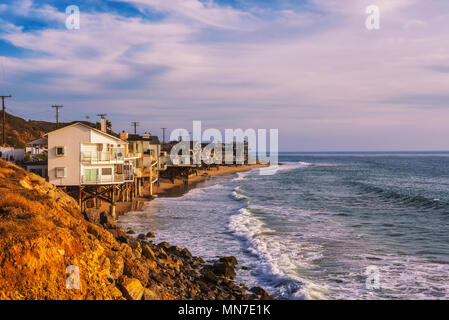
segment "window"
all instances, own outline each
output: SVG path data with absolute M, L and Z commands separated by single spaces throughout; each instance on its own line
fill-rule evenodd
M 63 146 L 56 146 L 56 156 L 64 156 L 65 154 L 65 147 Z
M 56 170 L 56 178 L 62 178 L 66 177 L 66 168 L 58 168 L 54 169 Z
M 138 158 L 140 159 L 136 159 L 136 168 L 140 168 L 138 169 L 142 168 L 142 159 Z
M 119 174 L 123 174 L 123 165 L 121 164 L 117 165 L 115 167 L 115 173 Z
M 112 175 L 112 168 L 102 168 L 102 175 L 104 176 L 108 176 Z
M 86 182 L 98 182 L 99 177 L 98 176 L 99 169 L 95 168 L 96 169 L 86 169 L 84 170 L 84 174 L 83 181 Z

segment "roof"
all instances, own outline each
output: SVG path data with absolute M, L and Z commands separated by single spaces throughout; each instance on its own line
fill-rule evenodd
M 121 140 L 121 139 L 109 134 L 97 129 L 85 124 L 80 122 L 76 122 L 76 123 L 54 130 L 44 135 L 44 136 L 48 136 L 51 133 L 53 133 L 57 131 L 64 130 L 71 127 L 78 125 L 84 126 L 85 127 L 96 132 L 97 133 L 104 135 L 108 137 L 124 143 L 126 143 L 126 141 Z
M 43 138 L 39 138 L 30 142 L 27 143 L 27 145 L 37 145 L 48 144 L 48 139 L 44 137 Z
M 129 134 L 127 140 L 130 141 L 149 141 L 150 144 L 160 144 L 160 141 L 158 137 L 156 136 L 152 136 L 152 135 L 147 138 L 144 138 L 143 136 L 135 134 Z

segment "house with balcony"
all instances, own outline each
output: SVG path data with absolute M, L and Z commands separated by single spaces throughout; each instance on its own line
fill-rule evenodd
M 121 132 L 120 138 L 128 143 L 126 147 L 127 154 L 129 159 L 133 159 L 133 167 L 135 175 L 139 185 L 148 184 L 150 195 L 153 195 L 153 186 L 159 182 L 159 171 L 164 170 L 164 167 L 160 164 L 161 145 L 158 137 L 154 136 L 149 133 L 145 133 L 141 135 L 135 134 L 129 134 L 125 132 Z
M 133 181 L 134 175 L 132 159 L 126 157 L 126 148 L 127 142 L 105 132 L 91 127 L 85 124 L 79 122 L 50 132 L 46 136 L 48 140 L 48 178 L 50 183 L 59 186 L 113 185 Z

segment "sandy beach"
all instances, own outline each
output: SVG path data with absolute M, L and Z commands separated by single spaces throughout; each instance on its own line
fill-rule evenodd
M 160 186 L 154 185 L 154 194 L 151 198 L 149 194 L 148 186 L 144 186 L 144 196 L 135 198 L 132 202 L 126 202 L 116 201 L 116 214 L 121 215 L 131 211 L 140 210 L 144 203 L 158 197 L 178 197 L 190 190 L 194 188 L 199 184 L 215 177 L 247 171 L 257 168 L 265 167 L 268 165 L 257 164 L 252 165 L 226 166 L 221 166 L 217 169 L 215 168 L 208 170 L 199 170 L 198 175 L 191 175 L 189 178 L 189 183 L 186 187 L 182 179 L 175 179 L 174 183 L 173 183 L 167 179 L 160 179 Z M 85 211 L 90 212 L 109 212 L 109 204 L 103 201 L 98 209 L 90 208 Z
M 181 195 L 193 188 L 200 183 L 214 178 L 214 177 L 226 175 L 233 174 L 240 172 L 248 171 L 257 168 L 265 167 L 268 165 L 256 164 L 251 165 L 225 166 L 219 166 L 218 170 L 215 168 L 208 170 L 199 170 L 198 175 L 191 175 L 189 178 L 189 183 L 186 187 L 183 180 L 177 179 L 172 183 L 167 179 L 160 179 L 160 186 L 154 186 L 154 191 L 155 197 L 176 197 Z

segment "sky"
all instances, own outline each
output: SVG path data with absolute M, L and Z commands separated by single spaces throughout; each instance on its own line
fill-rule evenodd
M 61 121 L 96 120 L 99 113 L 106 113 L 116 132 L 123 130 L 132 131 L 131 121 L 139 121 L 139 133 L 148 131 L 161 137 L 160 127 L 192 129 L 192 120 L 201 120 L 203 128 L 279 129 L 279 147 L 281 151 L 376 151 L 449 150 L 449 1 L 445 0 L 205 0 L 124 0 L 120 1 L 90 0 L 80 1 L 0 0 L 0 94 L 13 94 L 7 101 L 7 111 L 24 118 L 54 121 L 54 104 L 65 105 L 60 114 Z M 380 11 L 380 30 L 368 30 L 365 25 L 367 5 L 377 5 Z M 80 8 L 80 30 L 66 29 L 66 8 L 71 4 Z

